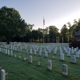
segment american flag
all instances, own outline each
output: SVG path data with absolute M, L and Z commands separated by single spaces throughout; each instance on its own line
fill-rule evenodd
M 43 17 L 43 25 L 45 25 L 45 19 Z

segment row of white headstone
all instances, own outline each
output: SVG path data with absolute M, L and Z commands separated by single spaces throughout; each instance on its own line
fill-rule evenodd
M 71 56 L 71 62 L 76 63 L 76 57 L 79 58 L 80 55 L 80 51 L 77 51 L 78 50 L 78 48 L 73 49 L 73 48 L 69 48 L 68 47 L 66 48 L 66 47 L 63 47 L 64 51 L 67 53 L 67 56 Z M 53 48 L 52 48 L 51 47 L 49 48 L 49 47 L 46 46 L 46 49 L 44 49 L 44 55 L 45 57 L 48 57 L 49 53 L 51 52 Z M 13 55 L 13 51 L 12 50 L 7 50 L 8 49 L 0 48 L 0 51 L 12 56 Z M 62 48 L 60 47 L 60 60 L 64 61 L 64 54 L 63 54 L 63 51 Z M 42 48 L 40 48 L 40 50 L 39 50 L 39 47 L 36 49 L 34 48 L 34 54 L 37 54 L 37 52 L 39 50 L 39 54 L 41 56 L 42 55 Z M 54 48 L 54 54 L 56 54 L 57 51 L 57 47 Z M 30 48 L 30 54 L 32 54 L 33 52 L 32 48 Z M 75 55 L 73 55 L 73 52 L 74 52 L 73 50 L 77 51 Z M 28 54 L 28 49 L 26 49 L 26 47 L 24 47 L 26 50 Z M 22 51 L 22 47 L 19 45 L 19 47 L 21 47 L 21 51 Z M 72 52 L 72 56 L 70 52 Z M 16 58 L 16 55 L 15 55 Z M 9 48 L 9 46 L 8 47 Z M 68 49 L 70 49 L 68 50 Z M 21 57 L 19 56 L 19 57 Z M 77 56 L 75 57 L 75 56 Z M 15 46 L 16 47 L 16 46 Z M 7 48 L 7 47 L 6 47 Z M 51 49 L 50 48 L 51 48 Z M 13 49 L 14 50 L 14 49 Z
M 76 63 L 76 56 L 75 55 L 71 55 L 71 61 L 72 63 Z M 64 54 L 62 52 L 60 55 L 60 60 L 64 61 Z
M 53 48 L 49 46 L 48 47 L 46 46 L 46 47 L 39 47 L 39 46 L 34 46 L 34 47 L 32 46 L 32 47 L 30 46 L 31 48 L 30 48 L 30 52 L 32 54 L 33 51 L 34 50 L 38 51 L 39 49 L 41 50 L 44 49 L 44 53 L 45 51 L 48 51 L 48 53 L 51 53 L 51 51 L 54 51 L 54 53 L 56 54 L 56 51 L 57 51 L 57 47 L 53 47 Z M 25 50 L 28 49 L 28 46 L 26 46 L 24 45 L 23 47 L 22 45 L 10 45 L 8 46 L 8 45 L 5 45 L 4 47 L 9 49 L 12 49 L 12 50 L 19 50 L 19 51 L 22 51 L 22 49 L 25 49 Z M 53 50 L 54 49 L 54 50 Z
M 65 64 L 63 64 L 62 67 L 62 74 L 66 76 L 68 75 L 68 66 Z M 48 60 L 48 64 L 47 69 L 51 71 L 52 69 L 52 61 L 50 60 Z M 29 56 L 29 63 L 32 63 L 33 61 L 33 57 L 31 56 L 33 55 Z M 41 65 L 41 61 L 38 61 L 37 65 L 40 66 Z
M 64 76 L 68 76 L 68 66 L 65 64 L 63 64 L 62 67 L 62 73 Z M 1 80 L 6 80 L 5 74 L 5 70 L 3 69 L 1 69 Z M 52 61 L 50 60 L 48 60 L 48 64 L 47 69 L 51 71 L 52 69 Z M 32 56 L 29 57 L 32 59 Z M 32 63 L 32 60 L 29 62 Z M 39 65 L 40 65 L 39 61 L 38 64 Z
M 77 50 L 76 55 L 70 55 L 70 52 L 68 51 L 67 50 L 64 46 L 64 49 L 67 54 L 67 56 L 71 56 L 71 61 L 72 63 L 76 63 L 76 56 L 78 59 L 80 55 L 80 51 L 78 51 Z M 13 50 L 9 49 L 11 50 L 3 48 L 0 48 L 0 52 L 2 52 L 9 55 L 13 56 Z M 61 46 L 60 49 L 60 60 L 64 61 L 64 56 Z M 47 50 L 44 50 L 44 56 L 47 57 L 48 57 L 48 53 L 49 54 Z M 40 57 L 42 54 L 42 50 L 40 50 L 39 53 Z M 56 55 L 57 48 L 57 46 L 54 50 L 54 51 Z M 32 54 L 32 49 L 30 49 L 30 54 Z M 34 49 L 35 53 L 33 54 L 36 54 L 36 49 L 35 51 Z M 24 57 L 24 60 L 26 60 L 26 57 Z M 15 55 L 14 55 L 15 57 L 17 56 Z M 18 57 L 21 58 L 21 56 Z
M 13 50 L 6 49 L 4 48 L 0 48 L 0 52 L 13 56 Z

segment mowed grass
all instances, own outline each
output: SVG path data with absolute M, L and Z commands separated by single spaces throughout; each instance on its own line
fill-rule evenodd
M 22 50 L 25 52 L 14 51 L 14 54 L 18 54 L 16 55 L 18 56 L 22 54 L 22 58 L 20 60 L 17 56 L 16 59 L 13 55 L 12 57 L 2 53 L 0 53 L 0 63 L 2 66 L 2 68 L 6 70 L 7 72 L 8 70 L 8 75 L 6 76 L 6 80 L 80 80 L 80 58 L 78 58 L 76 59 L 77 63 L 75 64 L 73 64 L 69 61 L 71 61 L 71 58 L 69 57 L 67 57 L 66 53 L 65 53 L 63 49 L 63 51 L 65 55 L 65 61 L 60 61 L 60 57 L 59 52 L 60 54 L 59 47 L 60 46 L 66 46 L 68 45 L 59 44 L 55 44 L 55 46 L 58 46 L 58 50 L 56 55 L 54 55 L 54 54 L 53 50 L 50 54 L 49 52 L 49 57 L 47 58 L 44 57 L 44 52 L 42 56 L 39 56 L 39 52 L 37 52 L 36 56 L 33 52 L 33 54 L 28 53 L 27 54 L 25 50 Z M 67 77 L 62 75 L 62 64 L 67 64 L 68 66 L 68 71 L 69 75 Z M 47 68 L 47 62 L 48 60 L 52 60 L 53 66 L 53 67 L 52 71 L 48 71 Z M 26 56 L 30 57 L 28 56 L 32 55 L 33 57 L 33 62 L 31 65 L 28 60 L 24 61 L 23 58 Z M 41 66 L 37 66 L 37 62 L 41 59 Z M 52 56 L 55 56 L 55 58 L 56 59 L 52 59 Z M 1 76 L 1 72 L 0 74 Z

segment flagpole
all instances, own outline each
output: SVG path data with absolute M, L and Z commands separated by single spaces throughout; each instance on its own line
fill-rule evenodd
M 44 16 L 43 18 L 43 44 L 44 42 L 44 27 L 45 23 Z
M 43 25 L 43 44 L 44 42 L 44 23 Z

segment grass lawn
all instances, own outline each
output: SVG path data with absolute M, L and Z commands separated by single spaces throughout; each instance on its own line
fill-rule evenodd
M 64 49 L 63 51 L 65 56 L 65 61 L 60 61 L 59 55 L 60 51 L 59 48 L 61 45 L 62 49 L 63 49 L 63 46 L 69 46 L 66 44 L 56 44 L 54 45 L 50 44 L 50 46 L 56 46 L 54 47 L 58 46 L 58 50 L 56 55 L 54 55 L 54 51 L 53 49 L 51 53 L 49 53 L 49 57 L 47 58 L 44 57 L 44 53 L 43 52 L 42 56 L 39 56 L 38 51 L 36 55 L 34 53 L 32 54 L 28 53 L 30 52 L 26 53 L 25 48 L 22 52 L 16 51 L 14 51 L 14 54 L 18 54 L 16 55 L 18 56 L 22 54 L 22 58 L 20 60 L 17 56 L 16 59 L 13 55 L 12 57 L 5 54 L 4 53 L 0 53 L 0 63 L 2 66 L 2 68 L 6 70 L 7 72 L 8 70 L 8 75 L 6 76 L 6 80 L 80 80 L 80 58 L 76 58 L 77 63 L 75 64 L 73 64 L 69 61 L 71 61 L 71 57 L 67 57 L 66 52 L 65 54 Z M 67 77 L 62 75 L 62 64 L 67 64 L 68 66 L 68 71 L 69 75 Z M 53 67 L 52 71 L 48 71 L 47 68 L 47 62 L 48 60 L 52 60 L 53 66 Z M 30 57 L 28 56 L 32 55 L 33 57 L 33 62 L 31 65 L 28 60 L 24 61 L 23 58 L 26 56 Z M 39 61 L 40 58 L 42 62 L 41 61 L 41 66 L 37 66 L 37 62 Z M 53 54 L 55 57 L 55 59 L 52 59 Z M 41 44 L 37 44 L 40 46 L 41 46 Z M 0 72 L 0 76 L 1 78 L 1 74 Z M 45 46 L 47 45 L 45 44 L 44 44 Z M 30 47 L 31 46 L 27 47 L 30 48 Z

